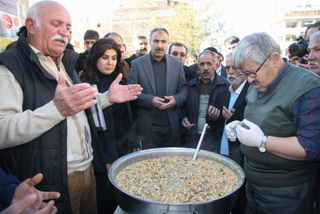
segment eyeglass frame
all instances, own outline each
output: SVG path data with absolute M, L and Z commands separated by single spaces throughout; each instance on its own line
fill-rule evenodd
M 249 73 L 245 72 L 246 73 L 243 72 L 244 75 L 246 75 L 246 77 L 250 76 L 251 78 L 255 78 L 257 75 L 257 73 L 268 59 L 271 55 L 271 53 L 263 62 L 258 68 L 255 72 L 247 72 Z

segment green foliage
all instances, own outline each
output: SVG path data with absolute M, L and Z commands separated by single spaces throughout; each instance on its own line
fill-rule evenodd
M 208 40 L 213 42 L 214 39 L 209 39 L 209 37 L 213 32 L 217 32 L 222 29 L 224 24 L 219 23 L 214 30 L 211 26 L 215 19 L 218 15 L 209 11 L 209 5 L 207 5 L 201 9 L 195 9 L 191 5 L 183 3 L 177 3 L 175 4 L 171 4 L 171 9 L 175 12 L 176 16 L 165 21 L 165 28 L 169 31 L 170 35 L 170 43 L 176 42 L 180 42 L 187 46 L 188 50 L 188 54 L 193 53 L 199 54 L 199 49 L 200 45 L 203 41 Z

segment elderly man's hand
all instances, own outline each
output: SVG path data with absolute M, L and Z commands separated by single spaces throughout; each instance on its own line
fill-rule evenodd
M 187 129 L 193 128 L 192 127 L 196 124 L 191 124 L 188 118 L 183 118 L 182 122 L 182 126 Z
M 309 70 L 309 66 L 310 65 L 306 64 L 299 63 L 297 60 L 296 64 L 297 66 L 303 68 L 307 70 Z M 304 58 L 307 62 L 307 58 L 304 57 Z
M 235 111 L 235 109 L 234 108 L 230 108 L 230 112 L 225 106 L 223 106 L 223 110 L 222 114 L 225 119 L 229 120 L 232 116 Z
M 108 93 L 108 98 L 110 103 L 120 103 L 137 99 L 137 96 L 140 95 L 143 89 L 139 84 L 123 85 L 119 84 L 122 78 L 122 74 L 119 74 L 115 80 L 112 83 L 109 88 Z
M 217 108 L 210 105 L 208 108 L 208 116 L 213 120 L 219 119 L 218 118 L 220 115 L 220 110 Z
M 260 127 L 253 123 L 245 119 L 241 122 L 248 127 L 244 127 L 240 125 L 237 126 L 236 129 L 237 136 L 239 141 L 243 144 L 250 147 L 260 147 L 264 134 Z
M 232 142 L 236 141 L 237 136 L 236 127 L 239 125 L 241 125 L 241 122 L 238 120 L 236 120 L 232 122 L 227 124 L 225 130 L 226 128 L 226 133 L 228 137 L 231 140 L 229 141 L 234 141 Z
M 10 206 L 1 213 L 4 214 L 13 214 L 17 213 L 28 214 L 57 213 L 57 209 L 54 205 L 54 201 L 49 201 L 48 203 L 44 203 L 43 200 L 47 200 L 58 199 L 61 195 L 57 192 L 42 192 L 33 187 L 42 181 L 43 175 L 39 173 L 32 178 L 27 179 L 19 185 L 17 187 L 15 190 L 12 201 Z
M 96 100 L 91 100 L 98 95 L 96 88 L 90 86 L 90 84 L 86 83 L 77 84 L 67 88 L 65 88 L 65 75 L 60 72 L 58 72 L 59 79 L 58 82 L 53 100 L 56 107 L 62 116 L 66 117 L 68 116 L 72 116 L 83 110 L 88 108 L 92 106 L 96 103 Z

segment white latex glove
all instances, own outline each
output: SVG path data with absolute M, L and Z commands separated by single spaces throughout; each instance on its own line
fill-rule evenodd
M 243 124 L 247 126 L 247 128 L 240 125 L 236 127 L 236 131 L 238 139 L 241 143 L 247 146 L 252 147 L 260 147 L 264 134 L 260 127 L 253 123 L 245 119 L 242 122 Z
M 228 137 L 231 140 L 229 141 L 234 141 L 232 142 L 236 141 L 237 136 L 236 127 L 239 125 L 241 125 L 241 122 L 238 120 L 236 120 L 232 122 L 227 124 L 226 127 L 226 133 Z

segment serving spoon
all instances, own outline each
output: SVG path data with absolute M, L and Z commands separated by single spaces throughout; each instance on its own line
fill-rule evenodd
M 207 122 L 204 126 L 202 133 L 197 146 L 195 153 L 193 157 L 193 161 L 196 160 L 198 152 L 199 152 L 203 139 L 208 125 Z

